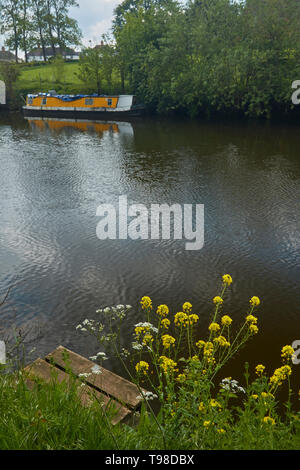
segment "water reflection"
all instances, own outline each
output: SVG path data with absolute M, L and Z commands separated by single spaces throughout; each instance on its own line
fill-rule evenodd
M 188 299 L 201 317 L 200 335 L 205 334 L 211 310 L 211 300 L 218 289 L 217 280 L 228 271 L 234 279 L 226 310 L 238 324 L 252 294 L 261 297 L 260 319 L 261 333 L 237 360 L 242 365 L 245 359 L 277 366 L 280 360 L 279 347 L 298 339 L 300 292 L 299 232 L 300 166 L 298 153 L 300 137 L 296 127 L 279 125 L 215 123 L 202 123 L 187 121 L 145 120 L 133 122 L 92 122 L 43 119 L 6 119 L 0 116 L 0 294 L 17 281 L 1 311 L 2 324 L 30 324 L 35 320 L 43 321 L 43 335 L 37 343 L 37 354 L 42 356 L 61 344 L 87 356 L 95 354 L 95 343 L 75 331 L 75 326 L 87 317 L 95 317 L 97 308 L 120 303 L 137 305 L 141 295 L 150 295 L 155 303 L 168 303 L 173 313 Z M 148 207 L 154 203 L 205 204 L 205 246 L 200 252 L 186 253 L 183 241 L 165 240 L 134 241 L 130 240 L 99 241 L 96 236 L 96 207 L 102 203 L 117 204 L 120 195 L 127 195 L 129 204 L 142 203 Z M 131 340 L 130 326 L 143 318 L 137 308 L 128 320 L 123 332 L 123 340 L 128 345 Z M 118 372 L 117 363 L 109 366 Z
M 87 120 L 67 119 L 45 118 L 39 118 L 25 117 L 29 124 L 32 131 L 40 132 L 41 131 L 52 131 L 58 134 L 62 132 L 66 133 L 69 131 L 67 130 L 94 133 L 101 135 L 107 132 L 118 133 L 128 136 L 133 136 L 133 129 L 131 124 L 127 122 L 105 121 L 95 121 Z

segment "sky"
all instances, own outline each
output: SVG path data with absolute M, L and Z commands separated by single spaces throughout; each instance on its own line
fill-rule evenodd
M 90 39 L 93 44 L 99 44 L 102 35 L 108 32 L 112 25 L 113 11 L 116 6 L 122 2 L 122 0 L 77 0 L 79 4 L 79 8 L 74 8 L 70 9 L 70 16 L 77 20 L 83 34 L 83 44 L 88 45 Z

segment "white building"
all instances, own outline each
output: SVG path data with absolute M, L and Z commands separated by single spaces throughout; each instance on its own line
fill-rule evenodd
M 44 53 L 45 51 L 46 60 L 48 60 L 54 57 L 53 49 L 50 47 L 46 47 L 44 51 L 41 47 L 38 48 L 33 50 L 28 53 L 28 61 L 31 62 L 35 61 L 40 62 L 44 61 Z M 64 59 L 69 60 L 79 60 L 80 53 L 73 50 L 74 49 L 65 48 L 67 49 L 56 48 L 55 51 L 56 52 L 56 56 L 60 55 L 64 57 Z
M 2 81 L 0 81 L 0 105 L 6 105 L 6 87 L 4 82 Z

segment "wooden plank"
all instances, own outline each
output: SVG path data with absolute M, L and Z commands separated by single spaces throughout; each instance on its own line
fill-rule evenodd
M 140 405 L 142 400 L 137 397 L 141 394 L 140 393 L 136 385 L 129 381 L 115 374 L 108 370 L 101 367 L 101 374 L 97 375 L 92 375 L 85 379 L 88 384 L 116 399 L 127 406 L 134 408 Z M 56 350 L 49 354 L 46 358 L 47 361 L 52 361 L 61 368 L 66 369 L 66 366 L 70 368 L 75 375 L 78 375 L 82 373 L 90 373 L 95 366 L 95 363 L 61 346 L 59 346 Z M 144 389 L 143 392 L 147 392 Z
M 130 410 L 111 398 L 97 390 L 93 389 L 87 385 L 78 384 L 78 390 L 81 402 L 85 406 L 90 406 L 95 400 L 104 407 L 106 412 L 112 411 L 112 424 L 116 424 L 126 418 L 131 414 Z M 33 363 L 25 368 L 24 370 L 28 375 L 28 380 L 27 382 L 30 389 L 33 389 L 33 384 L 36 379 L 37 378 L 49 383 L 51 380 L 55 380 L 59 383 L 66 382 L 66 383 L 70 382 L 71 378 L 67 373 L 53 366 L 44 360 L 39 358 Z

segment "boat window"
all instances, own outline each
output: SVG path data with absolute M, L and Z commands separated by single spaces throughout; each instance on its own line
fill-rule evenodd
M 85 105 L 89 105 L 90 106 L 94 104 L 94 100 L 91 98 L 86 98 L 85 101 Z
M 108 101 L 107 102 L 108 106 L 112 106 L 112 99 L 110 98 L 106 100 Z
M 47 103 L 47 98 L 43 98 L 42 101 L 42 106 L 46 105 Z

